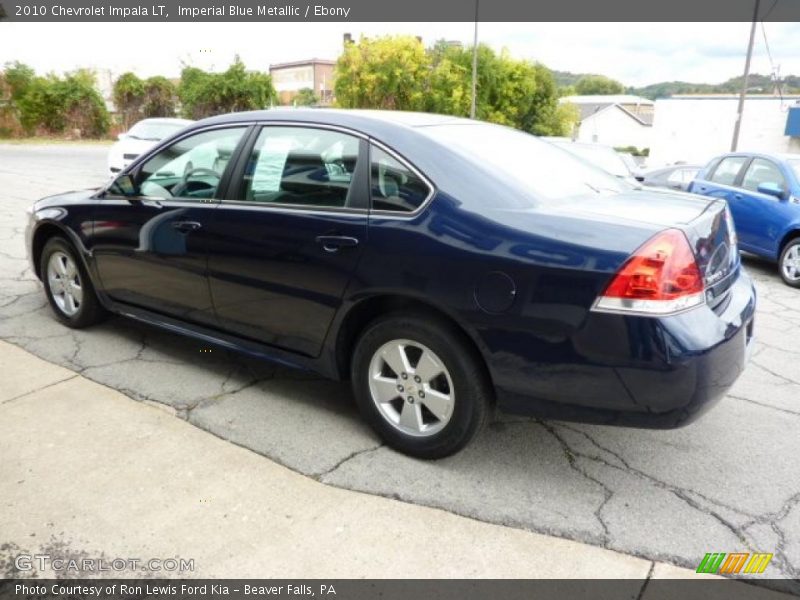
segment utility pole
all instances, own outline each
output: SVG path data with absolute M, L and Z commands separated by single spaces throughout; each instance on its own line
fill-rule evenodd
M 470 115 L 471 120 L 476 118 L 476 100 L 477 78 L 478 52 L 478 12 L 479 0 L 475 0 L 475 10 L 474 33 L 473 49 L 472 72 L 472 93 Z
M 758 15 L 760 0 L 755 0 L 754 13 L 750 33 L 743 78 L 742 87 L 738 102 L 738 105 L 731 146 L 731 152 L 735 152 L 737 149 L 745 99 L 748 88 L 748 81 L 756 27 L 758 19 Z

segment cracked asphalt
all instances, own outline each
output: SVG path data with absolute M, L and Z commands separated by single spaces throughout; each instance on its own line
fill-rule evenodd
M 706 552 L 764 551 L 776 554 L 766 574 L 774 578 L 800 579 L 800 292 L 783 285 L 771 264 L 752 258 L 744 260 L 760 293 L 756 322 L 756 347 L 749 367 L 726 399 L 698 422 L 680 430 L 654 431 L 592 426 L 503 416 L 466 450 L 440 462 L 421 462 L 396 453 L 382 445 L 359 418 L 347 385 L 251 359 L 151 328 L 117 317 L 89 330 L 72 331 L 56 323 L 26 260 L 23 235 L 26 209 L 36 198 L 63 191 L 104 183 L 106 145 L 0 145 L 0 338 L 139 400 L 167 405 L 179 418 L 327 484 L 440 508 L 480 520 L 581 541 L 694 569 Z

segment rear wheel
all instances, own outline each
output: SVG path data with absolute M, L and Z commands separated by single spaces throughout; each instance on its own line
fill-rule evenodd
M 370 324 L 357 343 L 353 359 L 351 376 L 355 396 L 362 414 L 389 446 L 407 454 L 428 459 L 440 458 L 454 453 L 464 447 L 484 425 L 489 416 L 491 392 L 480 359 L 459 333 L 445 323 L 426 316 L 389 315 Z
M 40 269 L 46 294 L 52 309 L 59 321 L 72 328 L 84 328 L 99 322 L 106 315 L 97 298 L 91 281 L 73 247 L 64 238 L 54 237 L 46 243 L 41 256 Z
M 779 272 L 784 282 L 788 285 L 796 288 L 800 288 L 800 238 L 796 238 L 789 241 L 784 248 L 779 259 Z

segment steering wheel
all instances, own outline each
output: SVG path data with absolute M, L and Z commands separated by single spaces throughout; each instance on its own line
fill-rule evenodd
M 221 175 L 209 168 L 194 168 L 185 172 L 183 176 L 182 181 L 173 188 L 172 193 L 173 197 L 178 197 L 187 191 L 190 183 L 190 178 L 196 175 L 199 176 L 209 176 L 221 181 Z M 209 188 L 216 187 L 206 184 Z

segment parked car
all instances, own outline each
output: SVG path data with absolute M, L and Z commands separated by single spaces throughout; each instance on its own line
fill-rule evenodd
M 667 188 L 682 191 L 688 191 L 689 186 L 703 167 L 699 165 L 679 164 L 673 165 L 652 170 L 644 173 L 638 178 L 645 186 Z
M 637 181 L 641 182 L 643 179 L 643 174 L 645 170 L 643 163 L 638 162 L 632 153 L 615 150 L 622 159 L 626 166 L 630 174 Z
M 715 158 L 706 166 L 689 187 L 689 191 L 707 196 L 726 199 L 736 224 L 739 247 L 743 250 L 777 262 L 779 272 L 784 282 L 793 287 L 800 288 L 800 155 L 778 155 L 754 153 L 732 153 Z
M 351 381 L 356 401 L 367 421 L 393 448 L 420 457 L 437 458 L 460 450 L 486 422 L 493 406 L 514 413 L 642 427 L 677 427 L 690 422 L 721 397 L 743 371 L 753 331 L 755 291 L 740 262 L 725 201 L 634 187 L 526 133 L 496 125 L 424 113 L 320 110 L 265 110 L 201 120 L 137 159 L 104 188 L 48 197 L 33 205 L 26 234 L 29 255 L 56 318 L 70 328 L 88 327 L 109 311 L 235 350 Z M 181 174 L 168 166 L 199 147 L 234 148 L 222 165 Z
M 621 179 L 628 179 L 635 184 L 635 173 L 631 171 L 627 163 L 619 153 L 611 147 L 595 143 L 588 143 L 554 138 L 548 141 L 566 150 L 577 157 Z
M 109 173 L 113 175 L 120 172 L 140 155 L 150 149 L 160 141 L 176 133 L 194 121 L 174 118 L 148 118 L 138 122 L 126 132 L 119 135 L 118 140 L 110 149 L 108 157 L 108 165 Z

